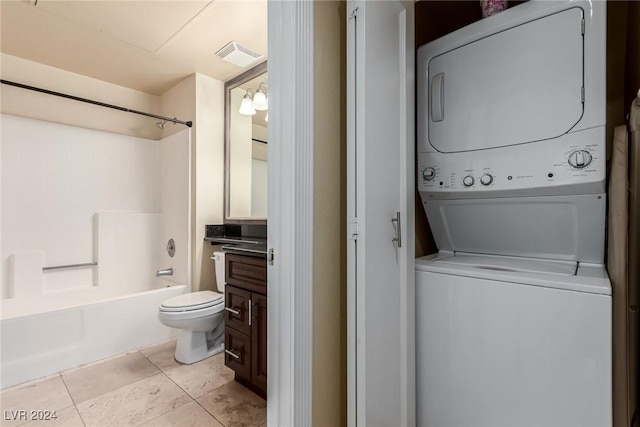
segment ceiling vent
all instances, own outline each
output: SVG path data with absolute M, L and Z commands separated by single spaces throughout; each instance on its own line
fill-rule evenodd
M 240 67 L 245 67 L 252 63 L 258 59 L 264 56 L 234 41 L 232 41 L 219 50 L 216 54 L 217 56 L 230 63 Z

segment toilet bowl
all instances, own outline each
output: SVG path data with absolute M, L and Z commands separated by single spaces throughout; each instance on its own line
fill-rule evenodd
M 158 315 L 159 321 L 165 325 L 179 330 L 175 353 L 175 358 L 179 363 L 191 364 L 224 351 L 224 253 L 215 252 L 214 255 L 218 288 L 222 293 L 207 291 L 194 292 L 173 297 L 165 301 L 160 305 Z

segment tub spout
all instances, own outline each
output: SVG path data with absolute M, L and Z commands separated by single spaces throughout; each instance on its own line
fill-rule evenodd
M 172 268 L 168 268 L 168 269 L 157 270 L 156 275 L 156 277 L 164 276 L 168 276 L 173 275 L 173 270 Z

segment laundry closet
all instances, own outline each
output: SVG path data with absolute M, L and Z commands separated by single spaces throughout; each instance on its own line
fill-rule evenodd
M 613 127 L 622 123 L 640 83 L 640 67 L 635 56 L 639 38 L 631 17 L 640 15 L 633 2 L 550 1 L 510 2 L 506 11 L 483 20 L 478 2 L 349 2 L 347 8 L 347 49 L 348 171 L 348 251 L 353 267 L 348 271 L 349 421 L 352 425 L 511 425 L 591 425 L 630 426 L 637 403 L 637 323 L 634 290 L 617 284 L 628 280 L 607 273 L 611 244 L 623 240 L 607 234 Z M 636 238 L 626 230 L 630 248 Z
M 619 34 L 622 4 L 609 7 L 603 2 L 533 2 L 511 4 L 513 9 L 482 21 L 470 5 L 457 7 L 454 15 L 443 2 L 417 4 L 416 22 L 424 22 L 417 34 L 417 143 L 416 254 L 435 254 L 416 258 L 416 404 L 418 425 L 631 425 L 637 403 L 637 287 L 633 277 L 634 259 L 629 258 L 629 285 L 620 277 L 611 286 L 606 269 L 606 231 L 607 193 L 621 183 L 607 182 L 613 126 L 621 121 L 612 111 L 617 106 L 608 92 L 621 71 L 611 66 L 620 55 Z M 608 233 L 609 250 L 623 238 Z M 430 23 L 433 13 L 453 18 Z M 628 237 L 635 241 L 632 215 Z M 621 213 L 609 204 L 609 215 Z M 442 21 L 458 27 L 442 29 Z M 459 406 L 460 400 L 467 402 L 466 410 Z

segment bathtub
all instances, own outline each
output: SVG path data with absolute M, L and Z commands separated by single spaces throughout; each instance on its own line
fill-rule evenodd
M 159 279 L 154 285 L 155 289 L 122 296 L 98 299 L 101 294 L 89 291 L 76 293 L 72 298 L 52 295 L 44 301 L 35 302 L 3 300 L 0 323 L 1 342 L 0 355 L 0 388 L 4 388 L 118 354 L 156 343 L 171 338 L 176 332 L 158 322 L 158 307 L 165 299 L 188 292 L 186 285 L 177 285 Z

